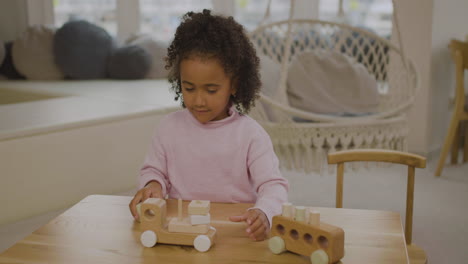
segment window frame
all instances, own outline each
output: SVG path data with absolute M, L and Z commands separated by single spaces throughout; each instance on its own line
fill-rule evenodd
M 140 32 L 140 0 L 133 1 L 125 0 L 116 0 L 116 7 L 117 39 L 121 42 L 133 34 Z M 39 24 L 44 25 L 55 25 L 55 17 L 54 13 L 53 0 L 26 0 L 27 14 L 27 25 L 30 26 Z M 318 17 L 319 4 L 320 0 L 296 0 L 294 14 L 294 18 L 304 18 L 313 19 Z M 228 16 L 233 16 L 235 11 L 235 0 L 212 0 L 213 11 Z

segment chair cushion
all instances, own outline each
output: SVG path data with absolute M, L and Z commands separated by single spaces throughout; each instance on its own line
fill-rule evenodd
M 281 71 L 281 65 L 277 62 L 265 55 L 257 53 L 259 57 L 260 61 L 260 72 L 262 85 L 261 92 L 272 99 L 276 99 L 280 81 Z M 272 107 L 265 103 L 261 103 L 264 111 L 270 121 L 278 121 L 279 117 L 276 116 L 274 111 L 273 111 Z
M 165 78 L 168 76 L 168 72 L 165 68 L 165 64 L 164 57 L 167 56 L 167 51 L 168 45 L 162 42 L 154 40 L 151 36 L 143 34 L 139 35 L 131 36 L 126 42 L 127 45 L 134 45 L 138 46 L 142 48 L 150 55 L 151 59 L 151 65 L 149 70 L 145 77 L 145 78 L 152 79 Z
M 17 70 L 28 79 L 35 80 L 50 80 L 63 79 L 64 75 L 56 64 L 55 64 L 53 52 L 53 41 L 55 32 L 55 28 L 40 25 L 36 25 L 30 27 L 18 38 L 13 42 L 12 53 L 13 62 Z
M 25 77 L 18 72 L 13 62 L 12 55 L 12 50 L 13 42 L 8 42 L 4 44 L 5 53 L 5 57 L 2 64 L 0 66 L 0 75 L 2 75 L 9 79 L 25 79 Z
M 275 98 L 277 90 L 278 91 L 281 72 L 281 65 L 277 62 L 267 56 L 262 54 L 263 55 L 259 55 L 260 63 L 260 70 L 262 85 L 262 92 L 266 95 L 272 98 Z
M 119 79 L 140 79 L 145 77 L 149 70 L 151 65 L 151 58 L 150 54 L 140 47 L 135 45 L 130 45 L 119 48 L 113 52 L 109 59 L 108 66 L 108 74 L 110 78 Z
M 54 53 L 56 62 L 64 74 L 71 79 L 96 79 L 105 78 L 107 74 L 107 60 L 116 46 L 111 36 L 102 28 L 83 20 L 66 22 L 56 33 L 54 39 Z
M 378 96 L 377 83 L 375 79 L 362 64 L 360 64 L 353 59 L 339 52 L 333 51 L 328 51 L 319 50 L 313 51 L 305 52 L 295 57 L 288 71 L 288 97 L 290 105 L 299 109 L 315 113 L 339 115 L 357 115 L 368 114 L 377 111 L 378 103 Z

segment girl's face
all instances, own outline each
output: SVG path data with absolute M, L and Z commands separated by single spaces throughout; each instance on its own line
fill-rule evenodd
M 210 121 L 222 120 L 228 116 L 228 106 L 231 95 L 236 91 L 232 88 L 231 79 L 225 72 L 219 61 L 214 58 L 202 58 L 195 56 L 180 61 L 180 74 L 182 94 L 185 106 L 200 123 L 206 123 Z

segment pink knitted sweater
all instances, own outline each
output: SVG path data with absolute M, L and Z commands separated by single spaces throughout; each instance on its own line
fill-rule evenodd
M 156 180 L 161 184 L 164 197 L 167 193 L 170 198 L 181 198 L 185 200 L 209 200 L 213 202 L 246 203 L 255 203 L 255 208 L 261 209 L 267 216 L 270 222 L 273 216 L 281 213 L 281 204 L 287 201 L 288 181 L 281 176 L 278 166 L 278 159 L 274 152 L 270 138 L 263 128 L 251 118 L 245 115 L 241 115 L 231 106 L 229 116 L 224 119 L 203 124 L 197 121 L 187 109 L 174 112 L 164 117 L 160 123 L 154 136 L 139 176 L 139 188 L 143 188 L 149 181 Z

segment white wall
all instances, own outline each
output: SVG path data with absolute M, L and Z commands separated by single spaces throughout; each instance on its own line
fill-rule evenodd
M 409 117 L 409 128 L 408 151 L 424 155 L 428 154 L 428 145 L 430 138 L 429 111 L 429 104 L 431 96 L 430 85 L 431 71 L 430 73 L 431 57 L 431 50 L 432 18 L 433 4 L 432 0 L 396 0 L 396 11 L 400 28 L 404 49 L 408 57 L 413 60 L 420 75 L 420 81 L 421 87 L 417 95 L 415 103 L 410 112 Z M 392 36 L 396 34 L 394 29 Z
M 430 151 L 439 150 L 442 145 L 446 135 L 452 111 L 452 105 L 449 104 L 450 100 L 454 93 L 455 79 L 454 67 L 448 49 L 448 45 L 452 37 L 463 41 L 468 33 L 468 0 L 434 0 L 434 8 L 432 28 L 432 56 L 431 85 L 432 98 L 430 108 L 430 129 L 432 132 L 430 143 Z
M 4 41 L 4 42 L 13 40 L 23 32 L 27 27 L 27 19 L 26 0 L 13 0 L 15 1 L 7 0 L 0 0 L 0 40 Z
M 452 112 L 450 102 L 454 88 L 454 67 L 449 53 L 448 46 L 450 39 L 455 38 L 463 40 L 468 33 L 468 0 L 415 0 L 409 1 L 397 0 L 397 4 L 401 30 L 405 49 L 409 57 L 413 59 L 420 73 L 421 81 L 421 89 L 417 95 L 417 99 L 409 117 L 410 122 L 409 151 L 425 155 L 440 149 L 443 144 Z
M 0 180 L 0 202 L 1 206 L 0 225 L 14 222 L 23 219 L 68 207 L 74 204 L 90 194 L 110 194 L 136 188 L 138 173 L 143 161 L 156 126 L 162 115 L 155 114 L 146 116 L 87 126 L 14 139 L 0 141 L 0 157 L 1 163 Z

